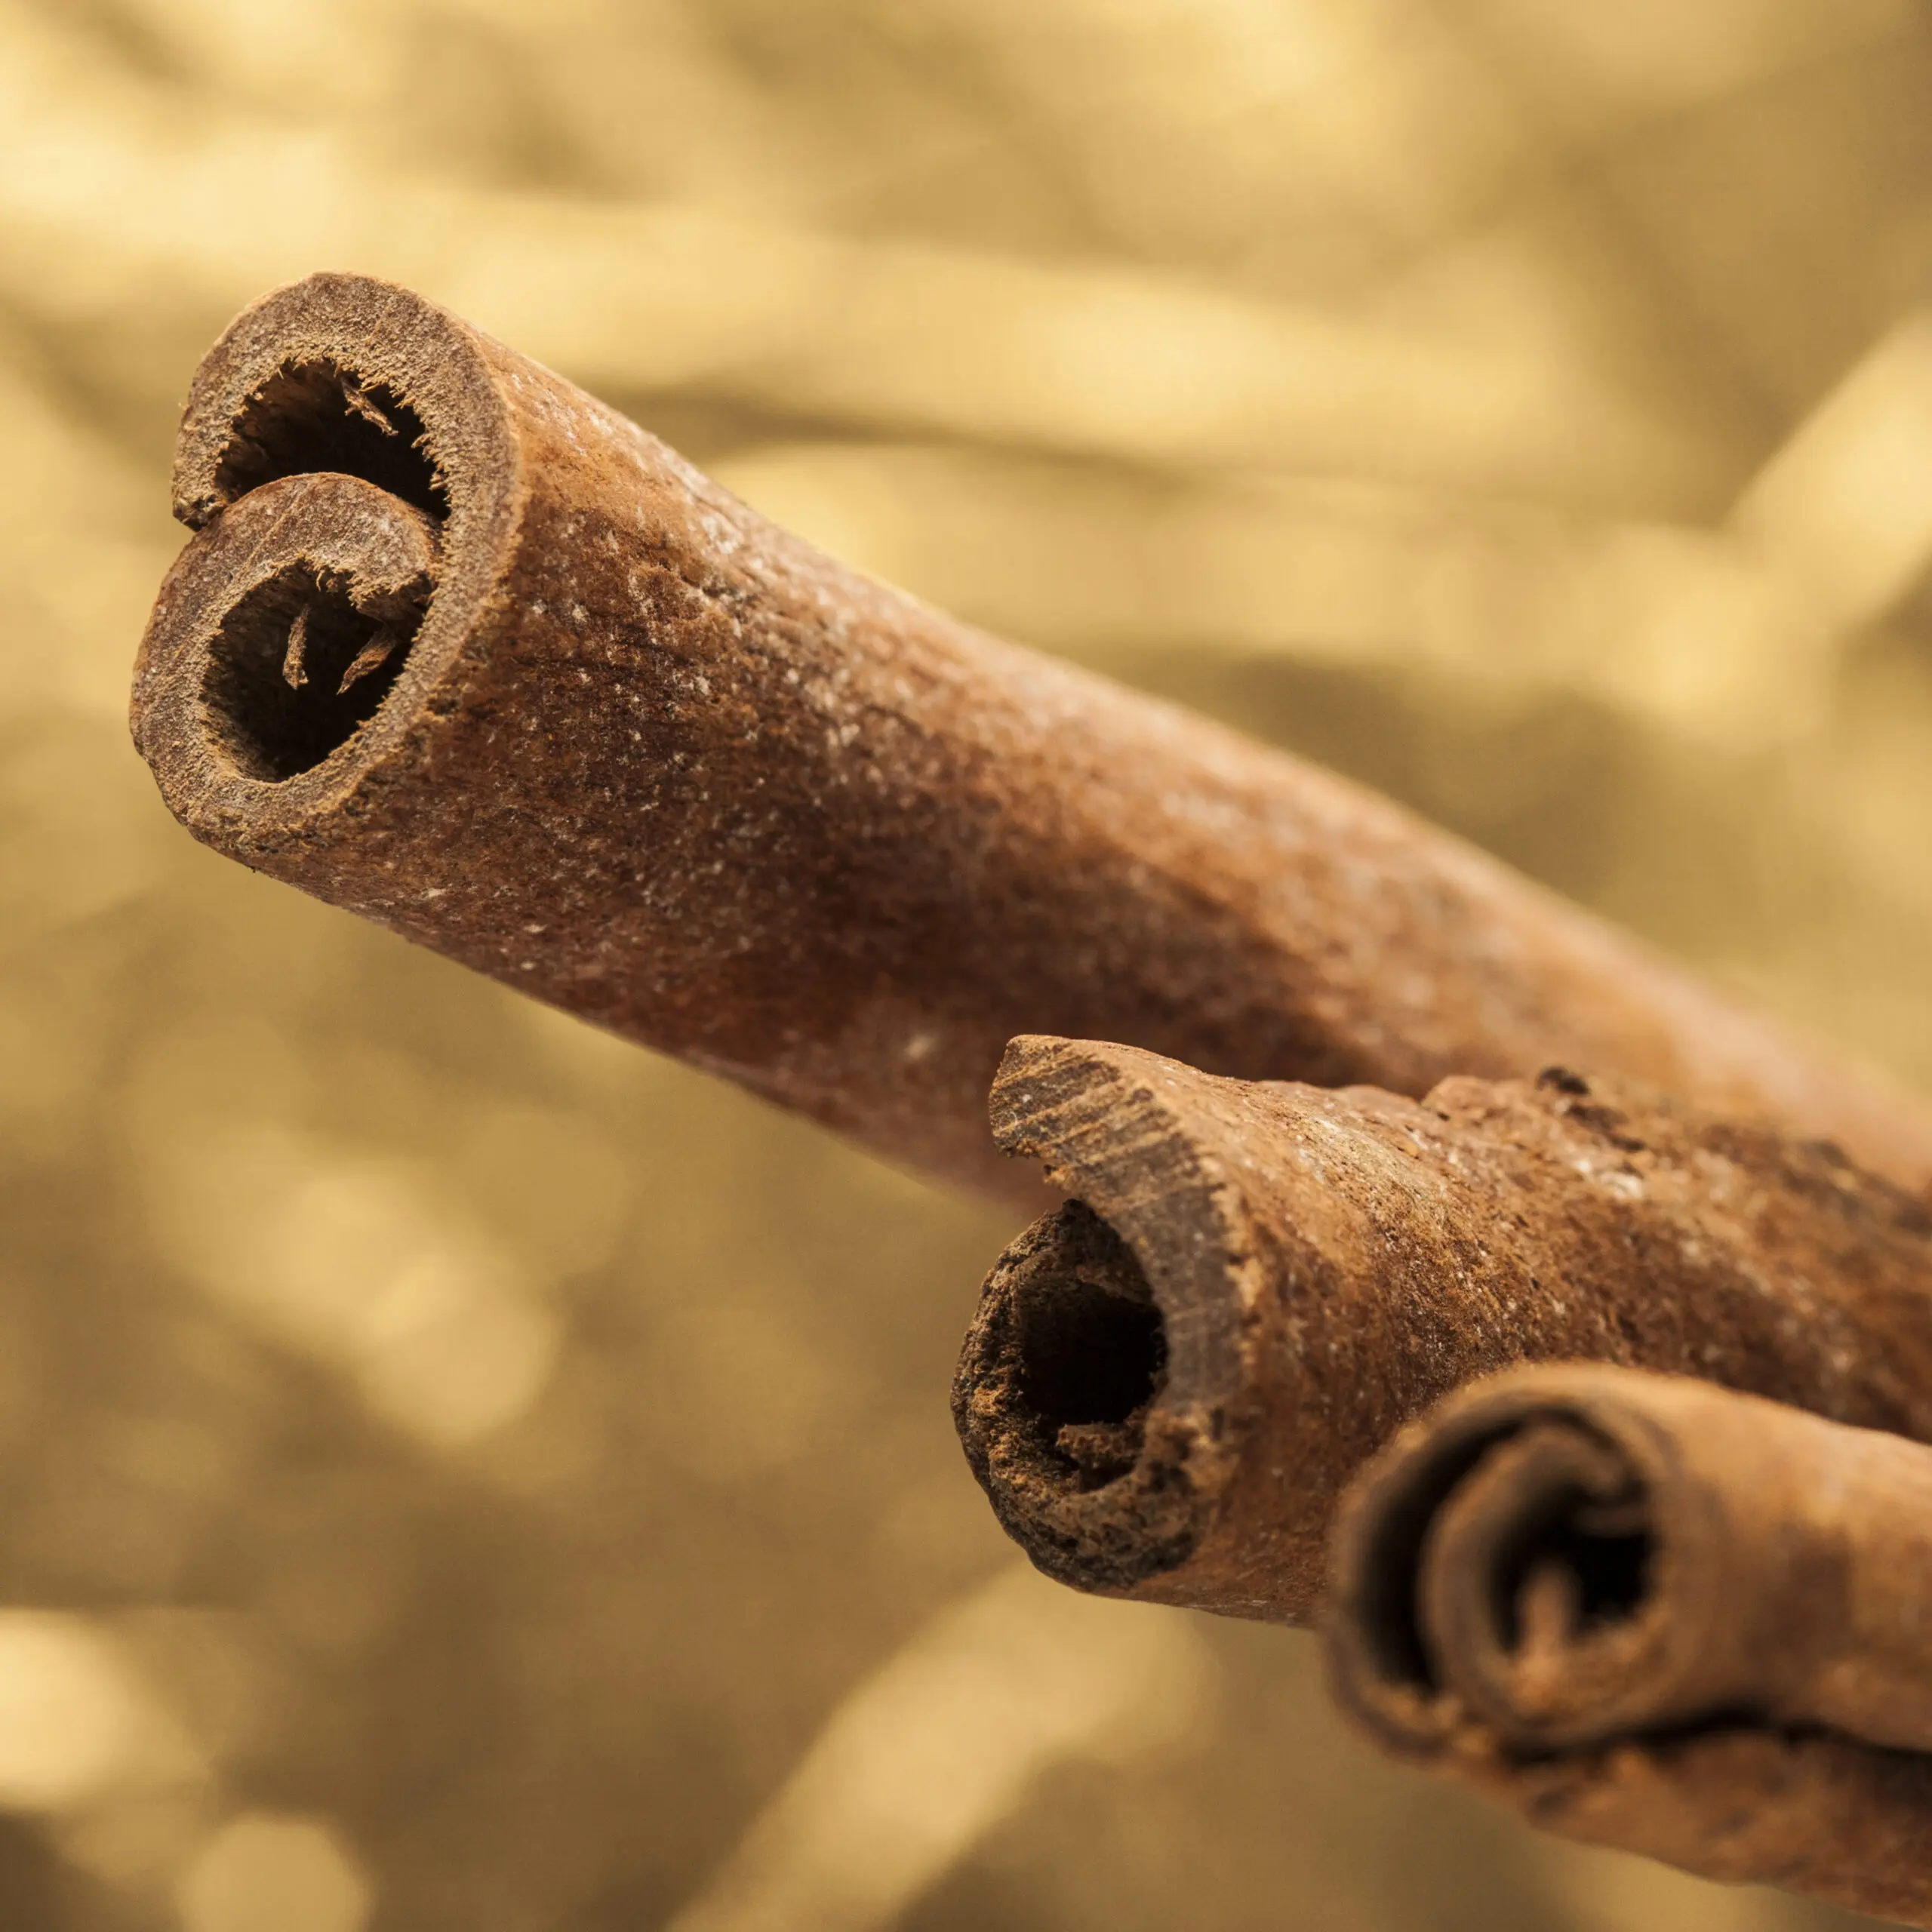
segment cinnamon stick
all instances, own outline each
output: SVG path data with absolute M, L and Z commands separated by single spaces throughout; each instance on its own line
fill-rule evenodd
M 1847 1422 L 1932 1441 L 1932 1215 L 1924 1201 L 1853 1165 L 1836 1147 L 1697 1111 L 1629 1084 L 1549 1069 L 1534 1082 L 1449 1079 L 1419 1103 L 1378 1091 L 1229 1081 L 1123 1046 L 1029 1038 L 1014 1042 L 992 1094 L 995 1137 L 1012 1152 L 1036 1155 L 1070 1201 L 1019 1237 L 995 1265 L 961 1358 L 953 1401 L 964 1449 L 1002 1524 L 1046 1573 L 1080 1588 L 1293 1624 L 1309 1617 L 1320 1592 L 1330 1518 L 1344 1484 L 1401 1424 L 1462 1383 L 1525 1359 L 1586 1358 L 1696 1375 Z
M 1932 1172 L 1928 1116 L 1386 801 L 1205 722 L 974 632 L 777 531 L 654 440 L 555 375 L 409 292 L 358 277 L 324 275 L 270 296 L 241 315 L 196 374 L 177 448 L 175 510 L 197 534 L 162 589 L 134 681 L 133 730 L 172 811 L 216 849 L 620 1033 L 713 1069 L 900 1158 L 997 1192 L 1019 1186 L 985 1142 L 982 1097 L 1006 1040 L 1026 1029 L 1129 1040 L 1222 1073 L 1424 1091 L 1451 1070 L 1505 1075 L 1558 1059 L 1628 1072 L 1701 1100 L 1833 1135 L 1902 1177 Z
M 1512 1371 L 1460 1392 L 1404 1430 L 1350 1488 L 1337 1526 L 1325 1640 L 1331 1681 L 1344 1710 L 1392 1753 L 1502 1798 L 1558 1833 L 1647 1854 L 1712 1878 L 1774 1883 L 1918 1926 L 1932 1925 L 1932 1450 L 1692 1380 L 1599 1366 L 1567 1364 Z

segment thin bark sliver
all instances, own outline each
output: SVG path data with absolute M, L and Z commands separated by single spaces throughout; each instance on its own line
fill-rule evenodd
M 1627 1073 L 1705 1101 L 1829 1135 L 1902 1177 L 1932 1173 L 1927 1115 L 1390 802 L 1204 721 L 975 632 L 786 536 L 611 409 L 416 295 L 356 276 L 321 275 L 269 297 L 239 317 L 195 377 L 177 448 L 175 510 L 196 534 L 161 591 L 134 682 L 134 732 L 171 809 L 217 850 L 619 1033 L 722 1074 L 914 1166 L 1038 1202 L 986 1140 L 983 1097 L 1008 1038 L 1026 1031 L 1125 1040 L 1229 1075 L 1372 1083 L 1418 1095 L 1448 1072 L 1527 1073 L 1553 1060 Z

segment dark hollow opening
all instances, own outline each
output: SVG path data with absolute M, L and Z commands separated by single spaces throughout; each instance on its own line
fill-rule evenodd
M 1566 1577 L 1571 1640 L 1635 1617 L 1649 1594 L 1655 1539 L 1645 1521 L 1645 1498 L 1637 1486 L 1609 1500 L 1574 1482 L 1560 1482 L 1494 1553 L 1488 1580 L 1492 1626 L 1504 1651 L 1514 1656 L 1524 1647 L 1524 1595 L 1533 1577 L 1554 1565 Z M 1432 1525 L 1461 1484 L 1512 1431 L 1460 1443 L 1413 1469 L 1405 1487 L 1385 1502 L 1360 1563 L 1355 1619 L 1381 1678 L 1433 1694 L 1442 1687 L 1436 1659 L 1423 1632 L 1420 1599 L 1423 1550 Z
M 1049 1429 L 1094 1423 L 1124 1423 L 1151 1400 L 1167 1359 L 1166 1340 L 1158 1312 L 1150 1298 L 1143 1300 L 1081 1278 L 1047 1277 L 1030 1284 L 1018 1309 L 1023 1399 Z
M 1579 1492 L 1558 1500 L 1547 1517 L 1530 1527 L 1497 1564 L 1494 1607 L 1497 1629 L 1506 1649 L 1514 1653 L 1524 1642 L 1521 1608 L 1525 1587 L 1538 1573 L 1555 1568 L 1569 1580 L 1574 1615 L 1572 1636 L 1580 1637 L 1632 1619 L 1647 1595 L 1654 1540 L 1644 1528 L 1632 1526 L 1635 1505 L 1610 1506 Z
M 364 381 L 334 361 L 318 361 L 291 365 L 277 371 L 243 408 L 217 469 L 216 481 L 220 500 L 227 503 L 266 483 L 289 475 L 328 472 L 350 475 L 371 482 L 434 517 L 448 516 L 448 493 L 427 450 L 424 423 L 416 410 L 390 384 Z
M 408 653 L 408 636 L 382 625 L 355 610 L 344 592 L 300 567 L 282 572 L 247 594 L 226 616 L 211 644 L 202 696 L 208 727 L 237 768 L 249 776 L 270 782 L 288 779 L 320 763 L 371 717 L 389 691 Z M 342 683 L 358 660 L 383 641 L 391 645 L 381 662 L 362 670 L 343 691 Z M 300 620 L 300 684 L 289 681 L 290 650 Z

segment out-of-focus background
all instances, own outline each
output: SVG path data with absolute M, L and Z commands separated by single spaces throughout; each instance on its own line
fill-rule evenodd
M 1371 1760 L 1328 1716 L 1306 1638 L 1064 1595 L 1015 1566 L 961 1461 L 946 1412 L 951 1359 L 1003 1221 L 199 851 L 161 811 L 122 722 L 131 653 L 177 537 L 164 515 L 173 420 L 195 361 L 238 306 L 319 266 L 409 282 L 620 405 L 782 521 L 968 617 L 1193 703 L 1376 783 L 1732 982 L 1923 1082 L 1932 1076 L 1932 18 L 1909 0 L 0 0 L 0 1922 L 11 1932 L 1820 1932 L 1838 1915 L 1556 1845 Z

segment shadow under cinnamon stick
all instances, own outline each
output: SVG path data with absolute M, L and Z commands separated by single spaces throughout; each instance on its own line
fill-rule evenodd
M 1535 1082 L 1447 1080 L 1420 1103 L 1377 1091 L 1227 1081 L 1124 1046 L 1028 1038 L 1014 1041 L 992 1095 L 995 1137 L 1008 1151 L 1035 1155 L 1071 1201 L 1019 1237 L 995 1266 L 962 1354 L 953 1399 L 964 1448 L 1002 1523 L 1043 1571 L 1078 1587 L 1292 1624 L 1308 1620 L 1321 1592 L 1331 1518 L 1344 1484 L 1404 1423 L 1466 1381 L 1524 1360 L 1586 1358 L 1695 1375 L 1848 1422 L 1932 1441 L 1932 1219 L 1924 1202 L 1855 1168 L 1835 1148 L 1703 1113 L 1628 1084 L 1551 1070 Z
M 1504 1800 L 1559 1834 L 1650 1855 L 1712 1878 L 1776 1884 L 1907 1923 L 1932 1926 L 1932 1449 L 1678 1377 L 1567 1363 L 1508 1371 L 1458 1392 L 1404 1431 L 1352 1486 L 1338 1518 L 1324 1625 L 1331 1678 L 1343 1709 L 1386 1750 Z
M 1203 721 L 973 631 L 777 531 L 654 439 L 558 377 L 412 294 L 365 278 L 324 275 L 268 297 L 239 317 L 195 376 L 177 447 L 175 511 L 196 534 L 161 590 L 134 681 L 133 728 L 169 806 L 195 835 L 226 854 L 629 1038 L 682 1056 L 909 1163 L 1038 1206 L 1038 1192 L 986 1145 L 982 1098 L 1008 1038 L 1027 1031 L 1127 1040 L 1227 1075 L 1374 1084 L 1418 1095 L 1448 1072 L 1527 1073 L 1554 1060 L 1629 1073 L 1700 1100 L 1829 1134 L 1900 1177 L 1932 1174 L 1932 1118 L 1386 801 Z

